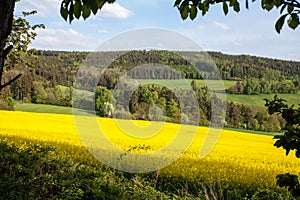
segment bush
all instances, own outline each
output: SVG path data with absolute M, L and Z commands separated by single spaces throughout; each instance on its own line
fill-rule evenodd
M 0 109 L 3 110 L 14 110 L 15 103 L 14 99 L 10 97 L 6 97 L 3 101 L 3 99 L 0 99 Z
M 146 199 L 157 199 L 165 198 L 166 195 L 153 189 L 144 185 L 148 184 L 129 180 L 123 177 L 121 172 L 118 174 L 112 170 L 105 171 L 101 166 L 88 165 L 81 163 L 76 163 L 60 156 L 58 151 L 51 147 L 44 147 L 37 145 L 33 145 L 23 148 L 19 148 L 0 139 L 0 189 L 1 199 L 129 199 L 133 198 Z
M 130 113 L 126 111 L 117 110 L 113 112 L 113 118 L 122 119 L 130 119 L 131 118 L 131 114 Z

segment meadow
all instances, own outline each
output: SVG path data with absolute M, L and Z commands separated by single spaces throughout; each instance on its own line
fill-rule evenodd
M 264 100 L 265 98 L 269 99 L 273 99 L 273 98 L 275 94 L 261 94 L 257 95 L 235 94 L 230 94 L 226 93 L 226 99 L 228 102 L 232 102 L 240 104 L 260 106 L 264 106 L 265 102 Z M 180 88 L 184 89 L 189 88 L 190 90 L 190 83 L 193 81 L 192 79 L 167 80 L 159 79 L 153 80 L 151 79 L 138 79 L 137 82 L 141 84 L 153 84 L 153 83 L 165 86 L 172 89 L 176 88 Z M 217 91 L 221 90 L 228 89 L 238 81 L 230 80 L 194 80 L 195 81 L 201 85 L 203 86 L 207 85 L 208 86 L 212 89 Z M 299 92 L 295 94 L 276 94 L 281 98 L 286 99 L 289 105 L 295 104 L 293 105 L 297 106 L 299 105 L 300 92 Z
M 265 105 L 265 103 L 264 99 L 274 99 L 272 98 L 276 95 L 274 94 L 266 94 L 254 95 L 236 94 L 226 94 L 226 98 L 228 102 L 232 102 L 242 104 L 248 105 L 263 106 Z M 287 100 L 288 105 L 294 105 L 297 107 L 299 103 L 300 95 L 299 91 L 298 93 L 294 94 L 277 94 L 277 96 L 283 99 Z
M 149 178 L 154 181 L 155 188 L 160 188 L 163 192 L 176 190 L 176 188 L 180 188 L 197 196 L 197 192 L 203 189 L 203 184 L 210 186 L 214 186 L 219 183 L 225 187 L 233 187 L 240 196 L 240 198 L 251 195 L 260 190 L 285 193 L 285 190 L 279 189 L 276 185 L 276 175 L 282 173 L 292 173 L 299 174 L 300 168 L 300 163 L 291 152 L 290 156 L 285 156 L 284 150 L 274 148 L 272 136 L 248 133 L 229 130 L 222 130 L 220 137 L 212 151 L 205 158 L 199 158 L 199 150 L 209 129 L 208 127 L 201 127 L 183 126 L 187 132 L 196 130 L 196 136 L 187 151 L 183 153 L 181 157 L 170 165 L 161 169 L 157 170 L 152 174 L 139 175 Z M 78 127 L 74 126 L 76 121 L 72 115 L 36 113 L 12 111 L 0 111 L 0 138 L 7 141 L 12 140 L 16 144 L 20 146 L 25 146 L 30 143 L 54 146 L 61 151 L 64 156 L 80 162 L 97 163 L 93 156 L 87 152 L 80 138 L 85 136 L 77 133 Z M 119 120 L 104 118 L 96 118 L 99 126 L 104 132 L 106 137 L 116 146 L 123 151 L 138 154 L 142 154 L 156 151 L 172 142 L 179 130 L 183 125 L 159 122 L 153 123 L 145 121 L 133 121 Z M 158 127 L 155 135 L 148 137 L 149 133 L 141 131 L 137 133 L 139 138 L 129 136 L 125 131 L 140 130 L 151 126 Z M 105 148 L 106 152 L 111 150 Z
M 136 79 L 137 82 L 141 84 L 149 84 L 156 83 L 154 84 L 164 85 L 170 88 L 180 88 L 185 89 L 186 87 L 190 88 L 191 83 L 193 80 L 200 84 L 204 86 L 207 85 L 216 90 L 224 89 L 228 89 L 229 88 L 236 83 L 236 81 L 228 80 L 207 80 L 187 79 L 178 79 L 174 80 L 166 79 Z

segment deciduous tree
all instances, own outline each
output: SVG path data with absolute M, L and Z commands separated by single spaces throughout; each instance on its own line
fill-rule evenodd
M 287 105 L 286 100 L 277 97 L 276 95 L 273 100 L 265 99 L 269 114 L 277 113 L 282 115 L 286 122 L 285 126 L 281 129 L 284 131 L 284 135 L 277 135 L 273 138 L 277 140 L 274 145 L 278 148 L 282 148 L 286 150 L 286 155 L 288 155 L 292 149 L 295 151 L 295 156 L 300 159 L 300 107 L 296 108 L 295 109 L 294 105 L 290 106 Z M 287 174 L 281 174 L 277 175 L 277 184 L 281 187 L 287 187 L 291 191 L 294 196 L 300 196 L 300 186 L 298 176 L 293 174 L 285 173 Z
M 42 28 L 46 27 L 42 24 L 38 24 L 31 27 L 30 23 L 26 20 L 26 16 L 36 14 L 36 11 L 26 12 L 22 12 L 22 16 L 16 17 L 13 16 L 14 7 L 16 1 L 8 0 L 6 1 L 0 0 L 0 56 L 0 91 L 5 87 L 11 84 L 23 74 L 18 74 L 14 77 L 6 81 L 2 78 L 5 71 L 11 69 L 18 64 L 22 63 L 28 66 L 33 66 L 34 62 L 31 61 L 37 61 L 37 58 L 33 56 L 32 51 L 28 51 L 28 47 L 30 43 L 36 38 L 35 28 Z M 7 58 L 9 62 L 4 63 Z M 28 57 L 35 58 L 33 59 L 28 59 Z

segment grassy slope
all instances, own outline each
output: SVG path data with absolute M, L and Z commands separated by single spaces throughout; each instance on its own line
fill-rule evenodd
M 15 110 L 18 111 L 28 112 L 43 113 L 63 114 L 73 114 L 73 111 L 75 111 L 77 115 L 78 114 L 86 115 L 93 114 L 93 112 L 89 112 L 84 110 L 78 109 L 72 110 L 72 107 L 57 106 L 53 105 L 39 104 L 25 103 L 21 103 L 23 104 L 16 104 L 15 106 Z
M 265 98 L 270 99 L 274 99 L 272 98 L 276 95 L 275 94 L 271 94 L 251 95 L 245 95 L 227 94 L 227 101 L 232 102 L 243 104 L 251 105 L 264 106 L 265 102 L 264 100 Z M 185 80 L 187 79 L 179 80 L 158 80 L 144 79 L 140 79 L 139 78 L 138 83 L 145 84 L 153 84 L 153 83 L 162 85 L 167 86 L 170 88 L 186 88 L 190 87 L 190 84 L 192 80 Z M 227 89 L 231 87 L 232 85 L 236 83 L 236 81 L 226 80 L 223 81 L 223 82 L 215 80 L 195 80 L 203 85 L 207 84 L 209 86 L 213 89 L 218 90 L 223 89 Z M 279 97 L 284 99 L 288 101 L 289 105 L 290 104 L 298 105 L 300 102 L 300 93 L 296 93 L 298 94 L 278 94 Z M 223 87 L 224 84 L 224 88 Z
M 36 104 L 25 103 L 21 104 L 17 104 L 15 107 L 15 110 L 18 111 L 28 112 L 43 113 L 63 114 L 73 114 L 72 109 L 71 107 L 66 107 L 50 105 Z M 257 134 L 270 135 L 274 135 L 275 133 L 264 132 L 258 131 L 247 130 L 239 129 L 235 129 L 225 128 L 225 130 L 229 130 L 241 132 Z
M 34 104 L 28 103 L 24 103 L 22 104 L 16 104 L 15 106 L 15 110 L 20 111 L 29 112 L 46 113 L 64 114 L 72 114 L 72 108 L 70 107 L 56 106 L 52 105 Z
M 273 99 L 273 98 L 276 94 L 270 94 L 252 95 L 243 95 L 227 94 L 227 101 L 232 102 L 250 105 L 253 105 L 264 106 L 265 102 L 264 100 L 265 98 L 269 99 Z M 300 103 L 300 93 L 296 93 L 298 94 L 277 94 L 279 97 L 284 99 L 287 100 L 288 104 L 292 104 L 297 105 Z
M 190 85 L 192 81 L 192 79 L 186 79 L 172 80 L 166 79 L 168 80 L 160 79 L 136 79 L 138 83 L 143 84 L 157 84 L 171 88 L 190 88 Z M 220 89 L 226 89 L 236 83 L 236 81 L 226 80 L 222 81 L 216 80 L 195 80 L 203 85 L 207 84 L 207 85 L 213 89 L 219 90 Z M 224 87 L 223 85 L 224 83 Z

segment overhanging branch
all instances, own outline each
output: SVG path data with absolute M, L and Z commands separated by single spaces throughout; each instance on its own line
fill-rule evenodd
M 15 81 L 23 75 L 21 74 L 19 74 L 12 79 L 2 85 L 0 85 L 0 91 L 4 88 L 8 86 L 9 85 L 10 85 Z

